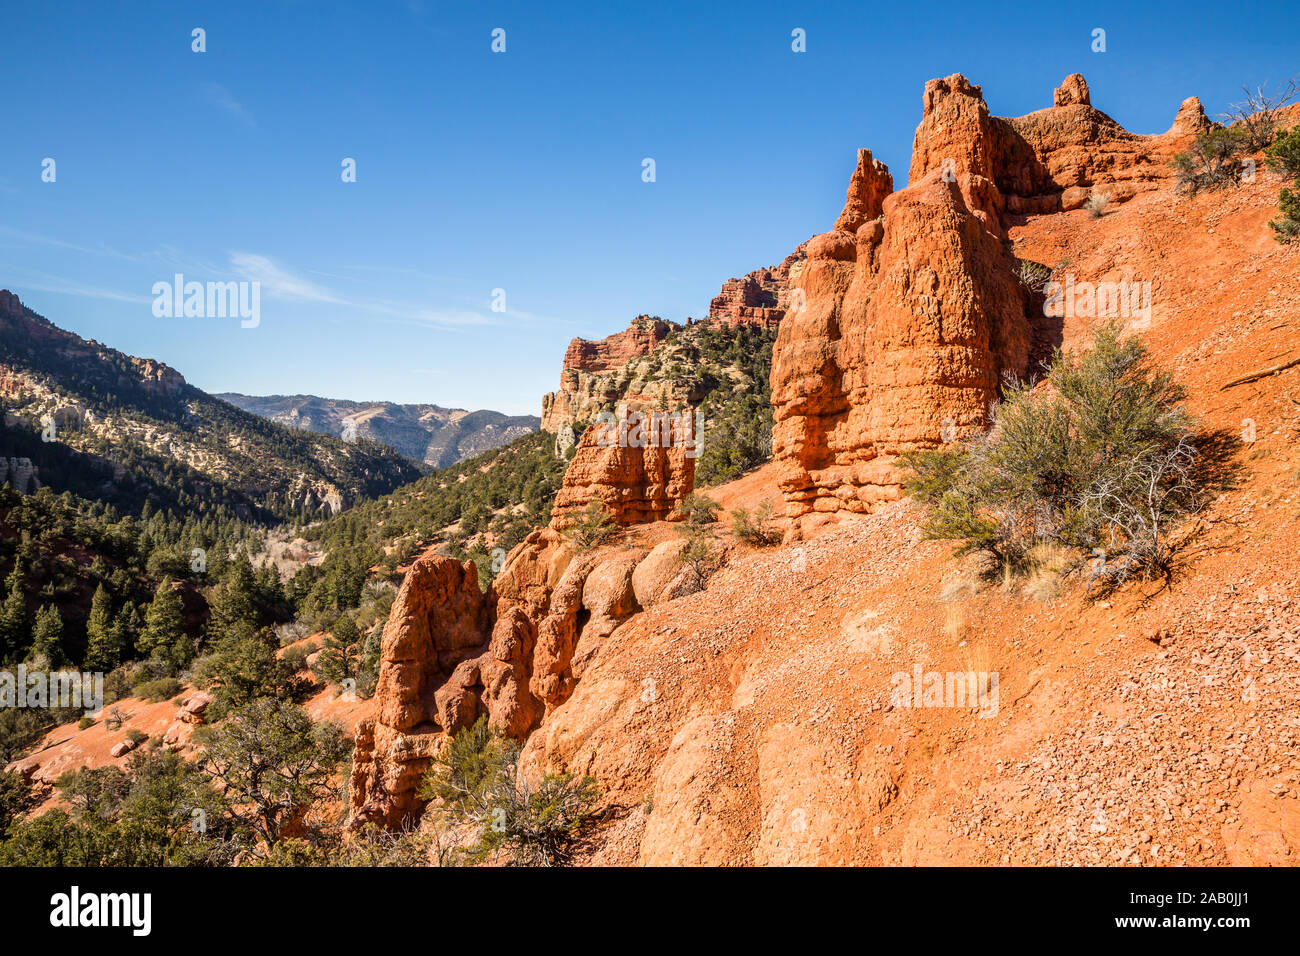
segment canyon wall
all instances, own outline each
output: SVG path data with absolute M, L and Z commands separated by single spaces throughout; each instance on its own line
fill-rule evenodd
M 560 387 L 556 392 L 543 395 L 542 430 L 556 433 L 565 425 L 593 420 L 599 412 L 610 408 L 618 401 L 633 398 L 648 400 L 659 398 L 648 383 L 624 372 L 628 365 L 638 358 L 648 355 L 669 334 L 672 325 L 644 314 L 634 319 L 629 328 L 597 341 L 574 338 L 566 351 L 561 369 Z
M 777 266 L 759 269 L 742 277 L 729 279 L 723 285 L 718 295 L 711 300 L 706 320 L 732 326 L 746 325 L 771 329 L 776 328 L 787 313 L 790 305 L 790 278 L 798 275 L 806 255 L 805 244 L 801 244 Z

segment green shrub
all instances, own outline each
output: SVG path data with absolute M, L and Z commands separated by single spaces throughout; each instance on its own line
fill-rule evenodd
M 1280 242 L 1287 243 L 1295 241 L 1300 237 L 1300 179 L 1295 188 L 1282 188 L 1279 197 L 1279 210 L 1281 214 L 1280 218 L 1270 221 L 1269 226 L 1274 232 L 1275 239 Z
M 753 514 L 743 507 L 734 508 L 731 513 L 733 531 L 739 539 L 749 544 L 762 547 L 775 545 L 781 541 L 781 533 L 774 525 L 772 519 L 772 503 L 768 500 L 763 500 Z
M 280 656 L 284 668 L 291 673 L 297 674 L 307 669 L 307 658 L 319 648 L 315 642 L 311 642 L 306 645 L 291 647 L 282 651 Z
M 1239 184 L 1242 172 L 1241 158 L 1248 150 L 1248 136 L 1239 126 L 1209 130 L 1197 135 L 1188 151 L 1176 154 L 1170 162 L 1177 175 L 1177 189 L 1194 194 L 1205 189 L 1217 189 Z
M 134 689 L 135 696 L 155 703 L 171 699 L 181 692 L 182 684 L 177 678 L 165 677 L 138 684 Z
M 1293 180 L 1292 187 L 1281 189 L 1279 197 L 1280 218 L 1269 223 L 1277 241 L 1287 243 L 1300 239 L 1300 124 L 1285 135 L 1278 137 L 1266 151 L 1269 168 Z
M 686 544 L 679 555 L 681 561 L 691 571 L 693 589 L 697 591 L 703 588 L 709 579 L 721 566 L 722 556 L 714 545 L 709 528 L 715 521 L 721 506 L 715 501 L 697 492 L 692 492 L 677 505 L 676 512 L 683 520 L 681 530 L 686 539 Z
M 678 503 L 675 509 L 676 514 L 683 519 L 688 526 L 695 527 L 703 527 L 716 521 L 717 514 L 721 507 L 716 501 L 698 492 L 691 492 Z
M 924 530 L 928 537 L 960 541 L 958 552 L 986 551 L 1007 571 L 1028 570 L 1030 551 L 1042 543 L 1065 547 L 1083 559 L 1095 555 L 1102 559 L 1093 574 L 1109 587 L 1135 576 L 1169 578 L 1182 542 L 1177 535 L 1178 525 L 1204 505 L 1208 476 L 1200 472 L 1193 420 L 1178 406 L 1185 394 L 1167 373 L 1154 368 L 1139 340 L 1122 340 L 1119 325 L 1106 325 L 1095 334 L 1090 350 L 1081 356 L 1056 355 L 1046 383 L 1038 388 L 1022 385 L 1008 388 L 992 431 L 967 447 L 914 454 L 906 460 L 914 470 L 906 488 L 929 508 Z
M 422 799 L 441 801 L 444 807 L 467 814 L 480 813 L 494 804 L 496 791 L 512 776 L 518 757 L 518 744 L 512 739 L 492 730 L 485 717 L 480 717 L 474 725 L 455 734 L 443 754 L 433 762 L 422 781 L 418 794 Z
M 557 865 L 568 862 L 599 797 L 594 779 L 566 774 L 546 774 L 535 787 L 517 769 L 519 751 L 517 742 L 492 730 L 483 717 L 475 725 L 456 734 L 442 755 L 434 760 L 418 791 L 424 799 L 439 801 L 438 811 L 448 814 L 455 825 L 472 825 L 475 835 L 458 851 L 457 857 L 466 863 L 503 862 L 515 865 Z
M 577 521 L 562 532 L 565 538 L 580 552 L 592 550 L 614 539 L 618 533 L 618 526 L 613 522 L 603 501 L 594 500 L 589 502 Z
M 1278 137 L 1265 151 L 1267 165 L 1272 170 L 1290 179 L 1300 178 L 1300 125 L 1296 125 L 1287 133 Z

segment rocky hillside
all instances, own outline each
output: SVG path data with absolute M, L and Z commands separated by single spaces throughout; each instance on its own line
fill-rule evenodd
M 379 495 L 418 478 L 421 470 L 406 458 L 369 440 L 350 442 L 286 428 L 246 412 L 189 385 L 177 371 L 155 360 L 133 357 L 61 329 L 22 305 L 16 296 L 4 290 L 0 294 L 0 399 L 4 404 L 4 448 L 0 448 L 10 485 L 27 492 L 42 484 L 93 483 L 96 497 L 118 501 L 133 510 L 149 499 L 155 505 L 221 503 L 248 517 L 336 514 L 359 498 Z
M 284 426 L 351 440 L 360 437 L 385 445 L 405 456 L 436 468 L 444 468 L 510 442 L 538 428 L 541 420 L 534 416 L 509 416 L 490 410 L 467 411 L 428 404 L 398 404 L 387 402 L 360 402 L 305 395 L 283 396 L 250 396 L 237 393 L 217 393 L 215 397 Z
M 760 269 L 739 278 L 728 279 L 710 304 L 706 317 L 680 325 L 646 315 L 637 316 L 627 329 L 600 340 L 572 339 L 563 359 L 559 389 L 543 397 L 541 428 L 556 434 L 566 425 L 589 422 L 622 402 L 637 406 L 678 408 L 697 405 L 718 388 L 741 389 L 749 384 L 734 366 L 714 370 L 723 374 L 710 376 L 710 369 L 695 368 L 691 363 L 700 356 L 683 353 L 682 344 L 689 349 L 703 326 L 730 342 L 744 332 L 773 332 L 790 309 L 790 280 L 801 270 L 806 250 L 801 244 L 778 266 Z
M 756 393 L 753 365 L 729 391 L 718 355 L 776 332 L 769 382 L 776 425 L 772 461 L 730 482 L 702 488 L 732 520 L 711 522 L 691 493 L 706 482 L 685 448 L 601 444 L 593 427 L 575 436 L 567 469 L 548 434 L 534 434 L 317 526 L 326 548 L 403 539 L 422 550 L 405 566 L 378 644 L 375 699 L 353 713 L 355 748 L 347 784 L 349 826 L 359 838 L 371 824 L 454 842 L 486 814 L 429 802 L 422 783 L 437 760 L 461 758 L 474 773 L 502 751 L 472 751 L 477 721 L 518 742 L 525 792 L 544 802 L 560 782 L 590 778 L 596 806 L 573 853 L 578 863 L 708 865 L 1294 865 L 1300 850 L 1300 569 L 1294 543 L 1300 535 L 1300 245 L 1279 245 L 1268 231 L 1284 180 L 1273 169 L 1207 193 L 1180 192 L 1169 158 L 1210 126 L 1194 98 L 1183 103 L 1168 134 L 1132 135 L 1093 107 L 1082 76 L 1067 77 L 1046 108 L 1016 119 L 992 116 L 978 87 L 959 74 L 927 83 L 906 186 L 863 149 L 853 159 L 844 209 L 828 231 L 809 240 L 785 276 L 788 311 L 768 329 L 763 277 L 734 287 L 718 311 L 755 320 L 670 326 L 647 317 L 603 343 L 575 342 L 566 361 L 577 387 L 547 405 L 556 414 L 615 400 L 655 407 L 690 397 L 688 364 L 718 378 L 707 394 Z M 1014 435 L 1015 396 L 1051 395 L 1055 380 L 1018 388 L 1046 357 L 1066 366 L 1109 328 L 1179 386 L 1170 392 L 1224 473 L 1181 521 L 1187 547 L 1166 576 L 1134 577 L 1098 594 L 1080 569 L 1096 554 L 1068 563 L 1069 540 L 1056 538 L 1031 573 L 934 537 L 904 456 Z M 488 587 L 475 564 L 446 553 L 451 531 L 506 541 L 547 519 L 493 561 Z M 1146 289 L 1136 308 L 1098 311 L 1099 291 L 1119 281 Z M 51 746 L 23 762 L 23 771 L 48 780 L 55 760 L 89 758 Z M 1102 411 L 1129 408 L 1124 377 L 1096 391 Z M 1089 293 L 1057 314 L 1047 307 L 1052 282 Z M 97 764 L 118 760 L 106 732 L 82 739 Z M 1141 495 L 1159 504 L 1175 482 L 1138 474 Z M 1069 447 L 1069 423 L 1047 416 L 1048 443 Z M 612 526 L 590 528 L 588 505 L 600 501 Z M 626 376 L 610 392 L 585 386 L 602 376 Z M 993 520 L 972 505 L 970 527 Z M 1126 419 L 1106 435 L 1138 430 Z
M 781 323 L 771 381 L 778 435 L 773 463 L 711 493 L 725 508 L 784 498 L 784 545 L 758 548 L 720 525 L 709 533 L 722 567 L 700 590 L 676 523 L 659 520 L 692 488 L 692 468 L 657 449 L 600 448 L 583 435 L 552 521 L 513 550 L 485 596 L 468 567 L 430 552 L 408 573 L 383 635 L 377 715 L 358 726 L 351 819 L 396 825 L 424 811 L 416 783 L 448 737 L 480 717 L 525 742 L 521 764 L 530 779 L 563 772 L 594 777 L 601 791 L 601 820 L 582 851 L 585 862 L 668 864 L 1290 864 L 1300 850 L 1300 699 L 1295 540 L 1300 531 L 1297 312 L 1300 248 L 1275 244 L 1267 228 L 1282 180 L 1271 172 L 1224 192 L 1189 197 L 1175 191 L 1167 156 L 1207 124 L 1195 100 L 1184 103 L 1168 135 L 1136 137 L 1090 106 L 1082 77 L 1068 77 L 1047 109 L 1010 121 L 991 116 L 978 88 L 959 75 L 927 84 L 908 186 L 895 192 L 889 172 L 862 150 L 835 228 L 812 240 L 795 283 L 807 307 Z M 1117 318 L 1187 390 L 1187 407 L 1210 432 L 1242 432 L 1236 485 L 1220 491 L 1196 519 L 1199 545 L 1174 582 L 1138 582 L 1098 601 L 1069 578 L 992 580 L 923 533 L 920 509 L 903 497 L 899 454 L 987 430 L 1003 372 L 1025 373 L 1044 346 L 1081 347 L 1101 318 L 1091 309 L 1049 320 L 1019 270 L 1024 259 L 1078 282 L 1151 281 L 1151 311 Z M 588 500 L 614 502 L 623 537 L 583 551 L 559 533 Z M 977 708 L 921 697 L 930 673 L 992 675 Z M 1079 208 L 1100 191 L 1115 204 L 1107 210 Z M 900 674 L 918 694 L 897 695 Z

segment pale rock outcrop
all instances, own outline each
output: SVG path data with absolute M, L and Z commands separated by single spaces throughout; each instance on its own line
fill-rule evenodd
M 668 335 L 672 327 L 669 323 L 642 314 L 634 319 L 629 328 L 597 341 L 576 338 L 572 340 L 564 356 L 559 390 L 543 396 L 542 429 L 555 434 L 562 426 L 594 419 L 597 414 L 619 400 L 627 397 L 627 383 L 620 376 L 609 374 L 619 372 L 635 359 L 649 354 Z
M 0 485 L 6 485 L 21 493 L 33 493 L 41 487 L 38 475 L 38 470 L 29 457 L 0 457 Z

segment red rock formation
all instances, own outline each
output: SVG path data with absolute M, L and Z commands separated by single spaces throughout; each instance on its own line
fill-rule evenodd
M 634 447 L 615 437 L 615 428 L 596 425 L 584 431 L 553 508 L 552 528 L 563 529 L 574 523 L 591 501 L 602 500 L 614 523 L 625 526 L 664 519 L 693 488 L 696 450 L 676 440 L 671 446 Z
M 597 341 L 575 338 L 570 342 L 563 361 L 559 390 L 543 396 L 541 429 L 555 434 L 564 425 L 591 418 L 603 408 L 625 396 L 616 388 L 604 388 L 604 373 L 624 368 L 628 363 L 651 352 L 671 332 L 672 324 L 646 315 L 639 315 L 627 329 Z
M 442 723 L 451 707 L 437 695 L 457 667 L 481 647 L 489 621 L 489 609 L 479 589 L 474 564 L 431 553 L 418 559 L 408 571 L 384 629 L 377 691 L 378 716 L 358 725 L 351 783 L 352 822 L 374 822 L 393 826 L 423 807 L 415 792 L 422 775 L 445 740 Z
M 1085 105 L 1090 105 L 1090 95 L 1088 86 L 1082 74 L 1074 73 L 1065 78 L 1061 86 L 1054 91 L 1053 106 L 1060 107 L 1078 104 Z
M 836 230 L 809 240 L 807 264 L 793 285 L 804 292 L 806 307 L 781 324 L 773 364 L 774 456 L 786 465 L 781 482 L 791 516 L 814 511 L 866 511 L 901 494 L 895 460 L 900 453 L 937 444 L 949 420 L 962 432 L 985 427 L 1001 373 L 1024 371 L 1030 338 L 1024 303 L 1001 239 L 1000 198 L 990 180 L 990 120 L 977 93 L 960 77 L 926 86 L 927 123 L 918 134 L 918 154 L 958 158 L 956 164 L 943 162 L 908 188 L 892 195 L 889 171 L 862 150 Z
M 633 358 L 647 354 L 667 335 L 671 327 L 668 323 L 644 314 L 635 318 L 629 328 L 597 341 L 574 338 L 567 349 L 563 364 L 563 371 L 605 371 L 622 367 Z
M 782 486 L 792 517 L 816 511 L 865 511 L 899 496 L 898 455 L 938 445 L 945 434 L 959 437 L 987 427 L 1000 376 L 1025 372 L 1030 346 L 1029 301 L 1013 277 L 1015 260 L 1004 247 L 1006 216 L 1076 209 L 1096 190 L 1119 202 L 1169 179 L 1166 157 L 1183 138 L 1207 126 L 1198 100 L 1185 101 L 1169 135 L 1132 135 L 1091 105 L 1087 82 L 1075 73 L 1054 92 L 1054 106 L 1013 120 L 991 116 L 979 89 L 960 74 L 928 82 L 923 95 L 923 118 L 915 137 L 909 186 L 894 195 L 888 170 L 861 150 L 843 210 L 832 231 L 809 240 L 807 264 L 792 281 L 792 296 L 804 296 L 805 307 L 782 322 L 773 360 L 774 456 L 784 464 Z
M 23 314 L 23 308 L 18 296 L 5 288 L 5 290 L 0 290 L 0 317 L 7 318 L 21 318 Z
M 698 403 L 704 395 L 691 390 L 699 386 L 670 380 L 654 374 L 649 362 L 637 361 L 651 354 L 675 327 L 671 324 L 643 315 L 636 318 L 629 329 L 598 341 L 573 338 L 564 357 L 559 390 L 543 396 L 541 429 L 558 435 L 564 426 L 591 419 L 623 402 L 638 402 L 653 406 L 665 400 L 670 407 Z M 803 244 L 776 266 L 756 270 L 745 276 L 727 280 L 710 304 L 706 322 L 775 329 L 790 309 L 789 280 L 798 273 L 806 256 Z
M 557 531 L 541 528 L 514 549 L 486 596 L 479 593 L 474 565 L 431 553 L 421 557 L 409 568 L 383 634 L 375 718 L 358 724 L 349 799 L 351 827 L 371 822 L 393 827 L 422 812 L 423 804 L 417 793 L 421 778 L 450 736 L 485 715 L 493 728 L 522 740 L 573 693 L 586 664 L 623 620 L 640 610 L 631 582 L 645 550 L 607 550 L 576 555 Z
M 1126 131 L 1110 117 L 1092 107 L 1087 83 L 1080 74 L 1071 74 L 1054 93 L 1054 106 L 1015 119 L 990 116 L 979 88 L 959 74 L 927 82 L 923 99 L 924 114 L 914 142 L 910 179 L 914 183 L 928 172 L 948 167 L 960 182 L 970 175 L 993 182 L 1001 196 L 991 198 L 999 212 L 1038 214 L 1079 208 L 1093 190 L 1107 192 L 1113 202 L 1121 202 L 1170 178 L 1166 160 L 1185 136 L 1210 126 L 1196 98 L 1184 102 L 1168 135 L 1147 137 Z
M 578 555 L 556 529 L 538 529 L 514 549 L 486 595 L 480 594 L 474 565 L 430 552 L 417 559 L 407 572 L 383 631 L 375 718 L 358 724 L 350 792 L 350 824 L 398 825 L 424 809 L 417 792 L 423 774 L 451 735 L 486 715 L 491 727 L 522 740 L 571 695 L 587 662 L 623 620 L 640 610 L 632 577 L 648 552 L 636 549 L 607 549 Z M 596 492 L 606 495 L 616 518 L 625 523 L 665 515 L 691 488 L 693 461 L 683 448 L 598 446 L 597 433 L 612 437 L 618 429 L 588 428 L 560 493 L 557 514 L 580 507 Z M 647 579 L 670 572 L 662 554 Z
M 1206 116 L 1199 97 L 1193 96 L 1185 100 L 1181 105 L 1170 129 L 1166 135 L 1167 138 L 1192 136 L 1210 129 L 1213 125 Z
M 749 325 L 771 329 L 777 327 L 789 309 L 789 280 L 792 273 L 797 274 L 806 255 L 805 246 L 801 244 L 778 266 L 756 270 L 743 277 L 729 279 L 724 283 L 718 296 L 711 300 L 707 319 L 731 326 Z

